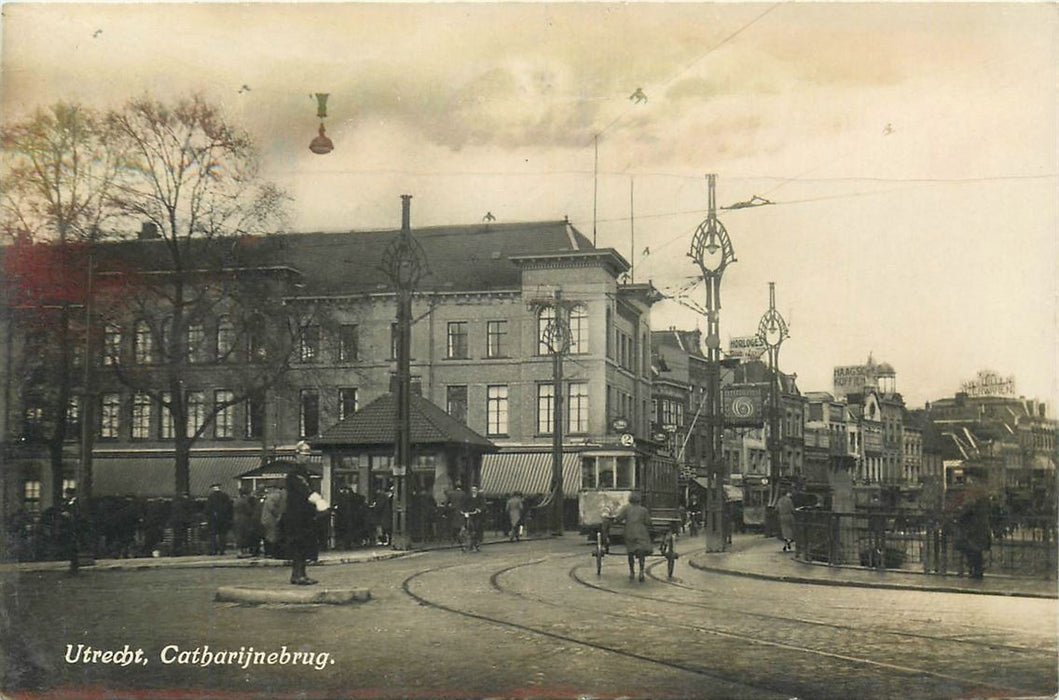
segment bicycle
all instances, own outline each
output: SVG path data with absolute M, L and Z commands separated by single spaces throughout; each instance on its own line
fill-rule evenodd
M 481 534 L 478 529 L 476 524 L 472 518 L 482 512 L 479 510 L 468 512 L 460 511 L 464 518 L 464 522 L 459 531 L 457 538 L 462 552 L 476 551 L 480 551 L 481 539 Z

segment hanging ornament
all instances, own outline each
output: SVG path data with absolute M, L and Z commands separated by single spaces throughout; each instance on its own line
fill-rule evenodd
M 334 147 L 333 142 L 326 136 L 324 124 L 322 120 L 327 117 L 327 111 L 326 106 L 329 93 L 316 93 L 315 97 L 317 101 L 317 117 L 321 119 L 318 134 L 311 142 L 309 146 L 310 150 L 314 153 L 320 155 L 326 154 L 332 151 Z

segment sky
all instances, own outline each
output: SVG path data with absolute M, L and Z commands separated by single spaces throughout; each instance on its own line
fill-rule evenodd
M 341 3 L 47 4 L 4 3 L 0 98 L 3 120 L 14 121 L 61 99 L 109 109 L 146 93 L 164 100 L 201 92 L 253 135 L 261 151 L 264 174 L 291 194 L 293 231 L 392 229 L 400 226 L 400 194 L 412 194 L 412 225 L 475 224 L 489 211 L 500 222 L 568 219 L 600 247 L 613 247 L 632 263 L 635 282 L 650 282 L 671 297 L 652 309 L 652 328 L 705 328 L 705 320 L 681 301 L 705 304 L 696 266 L 687 256 L 692 234 L 707 215 L 706 173 L 716 173 L 717 216 L 729 233 L 737 260 L 722 276 L 721 339 L 753 334 L 769 303 L 768 282 L 776 282 L 776 306 L 791 328 L 779 354 L 782 370 L 797 373 L 801 391 L 830 391 L 833 367 L 874 360 L 895 366 L 898 389 L 911 407 L 951 395 L 983 368 L 1015 377 L 1018 394 L 1057 403 L 1057 262 L 1059 258 L 1059 5 L 1052 3 L 561 3 Z M 326 129 L 336 148 L 322 157 L 307 150 L 318 128 L 315 93 L 329 93 Z M 772 205 L 725 210 L 756 195 Z M 629 99 L 639 87 L 647 101 Z

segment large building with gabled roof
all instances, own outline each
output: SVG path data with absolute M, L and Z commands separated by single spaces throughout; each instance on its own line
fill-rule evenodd
M 649 311 L 658 296 L 651 284 L 627 284 L 628 261 L 612 248 L 597 248 L 567 220 L 411 228 L 425 263 L 413 303 L 411 366 L 414 391 L 495 444 L 501 452 L 488 458 L 534 476 L 523 479 L 486 464 L 482 473 L 504 473 L 503 490 L 535 491 L 538 473 L 551 462 L 552 361 L 540 339 L 549 314 L 548 300 L 560 296 L 571 309 L 571 347 L 564 364 L 563 398 L 565 411 L 564 482 L 578 484 L 584 456 L 594 465 L 649 459 L 655 450 L 650 437 L 651 372 Z M 287 372 L 267 393 L 225 409 L 194 445 L 191 463 L 193 484 L 220 482 L 234 491 L 236 475 L 290 449 L 299 439 L 316 437 L 360 407 L 389 392 L 395 365 L 395 297 L 383 268 L 383 255 L 397 230 L 252 235 L 232 241 L 224 266 L 266 272 L 283 285 L 284 304 L 300 315 L 300 335 Z M 97 485 L 132 483 L 121 475 L 172 460 L 172 445 L 161 406 L 145 402 L 100 366 L 97 376 L 97 422 L 93 459 Z M 46 508 L 50 477 L 40 450 L 22 439 L 26 426 L 17 391 L 9 389 L 4 401 L 8 429 L 4 444 L 7 508 Z M 219 318 L 206 318 L 195 328 L 202 353 L 194 368 L 192 389 L 208 404 L 237 379 L 232 364 L 247 360 L 247 352 L 218 359 L 224 327 Z M 160 258 L 151 251 L 165 243 L 144 235 L 139 239 L 98 245 L 94 270 L 98 278 L 158 267 Z M 126 370 L 135 360 L 133 328 L 109 328 L 107 342 L 124 357 Z M 390 466 L 381 458 L 360 488 L 371 489 Z M 72 480 L 80 457 L 74 438 L 65 461 Z M 617 418 L 634 443 L 611 431 Z M 107 418 L 105 438 L 98 422 L 101 411 Z

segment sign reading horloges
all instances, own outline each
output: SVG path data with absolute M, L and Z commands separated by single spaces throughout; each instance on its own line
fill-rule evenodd
M 763 425 L 766 386 L 759 384 L 749 384 L 747 385 L 734 385 L 723 387 L 722 392 L 722 402 L 725 424 L 729 426 L 758 427 Z
M 729 340 L 729 348 L 728 355 L 731 357 L 736 357 L 748 359 L 756 359 L 762 356 L 766 349 L 764 341 L 760 336 L 756 335 L 748 336 L 731 337 Z

